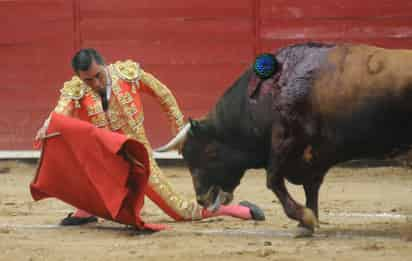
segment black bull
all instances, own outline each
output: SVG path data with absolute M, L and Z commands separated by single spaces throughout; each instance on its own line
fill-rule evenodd
M 267 187 L 275 193 L 288 217 L 299 221 L 301 225 L 312 230 L 317 225 L 318 209 L 318 193 L 325 175 L 330 167 L 341 162 L 361 158 L 382 158 L 391 153 L 407 150 L 412 142 L 412 51 L 384 49 L 365 45 L 330 45 L 310 43 L 291 46 L 281 49 L 274 54 L 280 65 L 278 72 L 267 80 L 260 80 L 251 69 L 246 71 L 226 92 L 204 119 L 192 122 L 182 132 L 179 137 L 160 150 L 169 149 L 183 144 L 182 152 L 191 172 L 198 202 L 207 207 L 229 202 L 232 194 L 247 169 L 254 168 L 265 168 L 267 173 Z M 303 185 L 306 198 L 306 207 L 296 202 L 290 195 L 285 186 L 285 179 L 295 184 Z

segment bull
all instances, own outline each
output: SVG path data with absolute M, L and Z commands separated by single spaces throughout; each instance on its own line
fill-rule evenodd
M 338 163 L 361 158 L 383 158 L 396 152 L 401 153 L 409 149 L 412 139 L 412 51 L 388 49 L 365 45 L 345 44 L 306 43 L 284 47 L 273 53 L 276 70 L 268 77 L 260 77 L 252 66 L 228 89 L 209 113 L 202 120 L 193 120 L 169 143 L 157 151 L 166 151 L 180 147 L 191 173 L 198 203 L 206 207 L 216 207 L 220 204 L 228 204 L 233 197 L 233 193 L 247 169 L 266 169 L 267 187 L 275 193 L 288 217 L 298 221 L 299 225 L 313 232 L 318 223 L 318 202 L 319 190 L 326 174 L 331 167 Z M 302 205 L 292 198 L 285 185 L 285 179 L 294 184 L 303 186 L 306 198 L 306 206 Z

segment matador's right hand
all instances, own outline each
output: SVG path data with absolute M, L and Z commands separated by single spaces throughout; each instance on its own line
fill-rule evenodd
M 43 125 L 37 132 L 35 138 L 36 141 L 39 141 L 43 139 L 47 138 L 47 130 L 49 126 L 50 121 L 50 117 L 48 117 L 45 121 Z
M 43 126 L 37 131 L 36 137 L 35 135 L 35 140 L 38 141 L 44 139 L 45 139 L 47 130 L 47 127 Z

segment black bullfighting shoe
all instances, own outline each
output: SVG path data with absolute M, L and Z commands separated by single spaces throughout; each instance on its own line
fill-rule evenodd
M 262 209 L 260 208 L 256 205 L 248 201 L 242 201 L 238 203 L 240 204 L 238 205 L 244 206 L 248 208 L 249 208 L 251 215 L 253 220 L 261 221 L 265 220 L 265 215 Z
M 97 217 L 93 216 L 87 217 L 76 217 L 72 216 L 73 214 L 74 213 L 69 213 L 67 217 L 61 220 L 60 225 L 63 226 L 70 226 L 83 225 L 89 223 L 97 222 L 98 221 Z

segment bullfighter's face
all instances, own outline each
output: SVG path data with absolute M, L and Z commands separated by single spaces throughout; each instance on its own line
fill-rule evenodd
M 244 171 L 242 171 L 235 159 L 236 155 L 235 151 L 231 150 L 228 146 L 218 142 L 213 136 L 213 131 L 202 126 L 202 122 L 192 122 L 191 130 L 187 136 L 182 149 L 183 156 L 189 167 L 197 197 L 198 203 L 212 211 L 217 210 L 220 204 L 227 204 L 231 202 L 233 198 L 233 191 L 239 184 Z
M 107 83 L 106 80 L 106 72 L 104 68 L 104 65 L 101 65 L 97 63 L 93 60 L 88 70 L 84 71 L 78 71 L 77 73 L 80 79 L 95 91 L 100 92 L 104 91 L 104 89 Z

